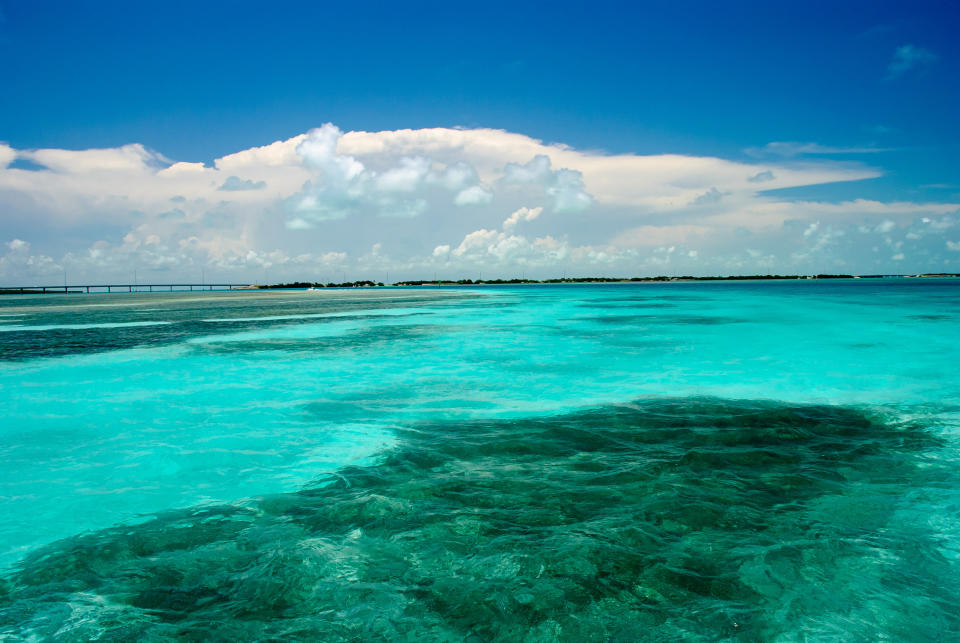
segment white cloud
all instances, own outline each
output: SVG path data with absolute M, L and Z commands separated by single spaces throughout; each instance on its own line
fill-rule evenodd
M 536 156 L 525 164 L 511 163 L 507 164 L 504 171 L 504 181 L 508 183 L 543 183 L 552 179 L 553 173 L 551 169 L 551 162 L 549 157 L 541 154 Z
M 842 181 L 851 181 L 881 176 L 878 170 L 857 165 L 838 165 L 821 162 L 802 166 L 782 166 L 765 163 L 761 166 L 716 158 L 664 154 L 644 156 L 626 154 L 610 155 L 582 152 L 562 145 L 547 145 L 521 134 L 489 129 L 437 129 L 345 133 L 337 146 L 340 152 L 362 158 L 398 158 L 405 155 L 423 155 L 442 163 L 468 162 L 485 184 L 508 177 L 546 180 L 551 167 L 568 168 L 581 174 L 586 193 L 592 196 L 596 204 L 635 206 L 658 210 L 683 208 L 695 197 L 714 186 L 728 192 L 754 194 L 758 187 L 748 179 L 761 171 L 775 173 L 775 177 L 764 184 L 764 189 L 776 189 Z M 524 166 L 527 171 L 518 175 L 516 169 Z M 517 167 L 505 168 L 506 163 Z M 535 160 L 538 155 L 547 158 Z
M 698 242 L 703 235 L 709 233 L 710 228 L 706 226 L 681 224 L 657 226 L 648 225 L 635 227 L 618 234 L 612 241 L 613 246 L 625 248 L 657 247 L 673 244 Z
M 875 232 L 883 234 L 888 233 L 893 230 L 896 226 L 895 222 L 891 220 L 887 219 L 877 225 L 874 229 Z
M 72 274 L 88 273 L 91 279 L 125 276 L 130 267 L 188 275 L 203 265 L 246 281 L 263 275 L 243 272 L 262 267 L 287 271 L 285 279 L 304 278 L 302 271 L 334 261 L 356 271 L 384 267 L 399 278 L 442 262 L 446 269 L 483 265 L 492 271 L 537 266 L 556 272 L 560 261 L 568 272 L 604 266 L 634 274 L 667 266 L 721 272 L 781 264 L 784 271 L 801 261 L 825 261 L 842 256 L 868 270 L 874 266 L 852 242 L 861 227 L 885 235 L 893 254 L 955 260 L 942 235 L 957 225 L 959 205 L 944 203 L 881 202 L 860 199 L 838 203 L 778 200 L 770 190 L 876 177 L 880 171 L 862 165 L 825 161 L 745 163 L 716 158 L 675 155 L 608 155 L 543 143 L 520 134 L 488 129 L 439 129 L 344 133 L 329 123 L 311 132 L 216 159 L 213 164 L 175 163 L 137 144 L 104 150 L 16 150 L 0 144 L 0 236 L 31 239 L 27 249 L 4 246 L 2 281 L 30 281 L 66 262 Z M 48 168 L 35 171 L 10 168 L 5 161 L 19 156 Z M 534 219 L 537 237 L 522 235 Z
M 566 258 L 569 250 L 566 243 L 557 240 L 550 236 L 537 238 L 532 241 L 523 236 L 494 230 L 480 229 L 467 234 L 458 246 L 449 254 L 453 257 L 461 260 L 467 265 L 480 265 L 503 269 L 508 267 L 529 266 L 537 267 L 554 264 Z M 450 246 L 435 247 L 434 256 L 442 256 L 441 248 L 446 248 Z
M 289 219 L 286 223 L 286 227 L 292 230 L 306 230 L 314 228 L 314 224 L 302 218 L 296 217 L 292 219 Z
M 276 167 L 288 168 L 299 164 L 301 159 L 300 150 L 301 143 L 307 143 L 305 150 L 310 150 L 317 142 L 316 138 L 308 143 L 309 134 L 302 134 L 284 141 L 276 141 L 268 145 L 251 148 L 219 158 L 213 163 L 216 169 L 224 173 L 246 174 L 249 170 Z M 327 135 L 332 135 L 331 129 L 337 129 L 331 125 L 326 130 Z
M 427 179 L 433 182 L 441 185 L 451 191 L 462 191 L 471 187 L 475 187 L 478 182 L 478 178 L 476 170 L 468 164 L 462 161 L 458 161 L 446 167 L 442 171 L 434 173 Z
M 539 184 L 553 200 L 554 210 L 558 212 L 574 212 L 584 210 L 592 203 L 593 199 L 585 190 L 581 172 L 565 168 L 557 170 L 552 170 L 550 157 L 539 154 L 525 164 L 507 163 L 504 169 L 502 182 L 506 184 Z
M 15 150 L 5 143 L 0 142 L 0 169 L 4 169 L 16 159 L 17 154 Z
M 531 208 L 521 207 L 515 211 L 503 222 L 502 227 L 505 231 L 513 229 L 520 221 L 531 221 L 536 219 L 541 213 L 543 209 L 542 207 Z
M 411 218 L 419 216 L 428 210 L 428 204 L 425 199 L 405 200 L 396 200 L 388 198 L 380 199 L 379 215 L 387 217 L 406 218 Z
M 140 144 L 131 144 L 116 148 L 82 150 L 44 149 L 18 152 L 18 156 L 42 166 L 53 172 L 75 174 L 98 173 L 110 173 L 114 175 L 124 173 L 138 173 L 145 170 L 156 170 L 170 166 L 172 162 L 159 154 L 148 150 Z
M 705 192 L 697 196 L 691 203 L 691 205 L 709 205 L 719 203 L 725 194 L 719 191 L 715 186 L 711 186 L 711 188 Z
M 466 235 L 457 248 L 452 251 L 452 254 L 459 257 L 470 253 L 479 250 L 485 251 L 492 243 L 505 239 L 507 236 L 495 230 L 480 229 L 472 232 Z
M 428 159 L 422 157 L 402 158 L 399 165 L 386 171 L 376 179 L 377 188 L 384 192 L 413 192 L 419 187 L 426 177 L 430 167 L 430 163 Z
M 888 79 L 894 79 L 902 76 L 912 71 L 924 69 L 936 63 L 939 58 L 937 55 L 928 49 L 908 44 L 896 48 L 892 59 L 888 66 Z
M 454 199 L 454 203 L 459 206 L 488 204 L 493 200 L 493 194 L 486 189 L 478 185 L 476 185 L 464 189 L 459 192 Z
M 359 177 L 365 170 L 364 165 L 351 156 L 338 153 L 336 148 L 343 133 L 333 124 L 327 123 L 320 127 L 310 131 L 296 148 L 297 154 L 305 161 L 307 165 L 320 170 L 328 183 L 346 183 Z
M 812 142 L 786 142 L 776 141 L 771 142 L 760 148 L 752 147 L 745 150 L 747 154 L 757 157 L 774 156 L 790 158 L 805 155 L 835 155 L 858 154 L 870 154 L 891 151 L 891 148 L 882 148 L 866 146 L 830 146 Z M 767 173 L 762 173 L 750 178 L 754 182 L 773 179 L 772 172 L 767 171 Z

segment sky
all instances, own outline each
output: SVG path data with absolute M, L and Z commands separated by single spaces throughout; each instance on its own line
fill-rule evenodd
M 0 0 L 0 285 L 114 282 L 225 281 L 254 282 L 516 277 L 960 272 L 960 7 L 954 2 L 734 2 L 452 3 L 139 2 Z

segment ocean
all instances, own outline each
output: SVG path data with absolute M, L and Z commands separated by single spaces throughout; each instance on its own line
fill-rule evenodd
M 960 281 L 953 279 L 819 280 L 8 296 L 0 300 L 0 640 L 645 641 L 960 641 Z

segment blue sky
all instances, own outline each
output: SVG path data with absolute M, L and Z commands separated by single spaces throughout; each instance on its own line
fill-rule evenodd
M 171 161 L 206 163 L 254 147 L 289 139 L 331 122 L 342 132 L 457 127 L 473 130 L 502 130 L 600 155 L 681 155 L 750 164 L 872 169 L 871 179 L 805 181 L 762 196 L 787 201 L 834 203 L 868 200 L 880 203 L 950 204 L 960 201 L 960 64 L 960 8 L 952 2 L 666 3 L 447 3 L 57 2 L 0 1 L 0 140 L 19 153 L 10 168 L 30 170 L 30 150 L 119 148 L 137 143 Z M 7 193 L 8 205 L 0 220 L 0 238 L 24 240 L 58 266 L 100 240 L 113 247 L 135 223 L 113 219 L 72 226 L 62 235 L 22 223 L 44 205 L 31 197 Z M 557 219 L 551 238 L 566 236 L 571 248 L 581 243 Z M 360 257 L 353 239 L 323 249 Z M 491 211 L 478 229 L 487 229 L 515 211 Z M 896 267 L 849 258 L 846 265 L 864 270 Z M 954 261 L 948 240 L 935 263 Z M 641 211 L 635 227 L 651 226 L 650 210 Z M 588 241 L 596 249 L 618 235 L 610 226 L 608 238 Z M 718 255 L 716 272 L 738 268 Z M 261 214 L 283 208 L 276 199 L 261 208 Z M 503 176 L 494 172 L 479 181 L 491 185 Z M 917 258 L 915 269 L 929 269 L 931 261 Z M 405 248 L 405 261 L 424 249 Z M 325 180 L 321 171 L 311 182 L 315 189 Z M 784 259 L 774 267 L 801 267 Z M 517 207 L 548 207 L 531 201 Z M 519 205 L 505 198 L 501 209 Z M 918 207 L 915 218 L 930 217 Z

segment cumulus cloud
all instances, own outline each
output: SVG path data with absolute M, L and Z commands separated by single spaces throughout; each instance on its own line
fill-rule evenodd
M 493 194 L 481 186 L 476 185 L 464 189 L 457 193 L 453 203 L 459 206 L 487 204 L 491 202 L 493 198 Z
M 507 185 L 528 184 L 541 186 L 553 202 L 553 209 L 558 212 L 574 212 L 586 209 L 593 202 L 593 197 L 586 193 L 581 172 L 565 168 L 557 170 L 551 169 L 552 162 L 548 156 L 539 154 L 525 164 L 507 163 L 502 181 Z
M 305 184 L 302 193 L 292 196 L 287 202 L 294 214 L 291 222 L 300 221 L 301 225 L 329 220 L 346 218 L 362 198 L 367 194 L 366 185 L 373 179 L 363 164 L 352 156 L 337 153 L 337 145 L 343 133 L 335 126 L 329 123 L 311 131 L 295 148 L 304 165 L 314 171 L 315 178 Z
M 928 49 L 910 44 L 905 44 L 896 49 L 888 66 L 888 70 L 887 79 L 893 79 L 898 78 L 908 73 L 912 72 L 921 71 L 936 63 L 939 58 L 936 54 Z
M 429 171 L 430 163 L 428 159 L 420 157 L 402 158 L 398 165 L 387 170 L 376 179 L 377 188 L 384 192 L 414 192 L 423 182 Z
M 781 152 L 755 163 L 682 155 L 608 155 L 548 144 L 520 134 L 490 129 L 441 129 L 346 133 L 329 123 L 310 132 L 222 157 L 209 164 L 176 162 L 136 144 L 103 150 L 16 150 L 0 144 L 0 238 L 27 241 L 0 244 L 0 280 L 33 282 L 64 267 L 72 274 L 95 280 L 129 277 L 129 270 L 187 278 L 203 269 L 224 279 L 262 280 L 265 268 L 273 279 L 304 279 L 335 268 L 362 279 L 371 270 L 389 270 L 391 276 L 416 278 L 441 266 L 447 271 L 483 269 L 486 275 L 513 275 L 518 267 L 543 273 L 613 271 L 636 275 L 661 270 L 721 272 L 818 269 L 839 260 L 867 271 L 880 270 L 901 253 L 903 265 L 924 269 L 959 259 L 943 235 L 956 229 L 959 205 L 947 203 L 879 202 L 860 199 L 843 202 L 779 200 L 771 190 L 877 177 L 881 171 L 856 163 L 839 164 L 815 157 L 818 148 L 805 147 L 795 153 L 811 155 L 800 165 Z M 877 235 L 878 253 L 866 254 L 856 243 L 867 232 Z M 20 157 L 43 167 L 35 172 L 9 165 Z
M 549 236 L 535 238 L 532 242 L 524 236 L 494 230 L 480 229 L 467 234 L 456 248 L 449 253 L 454 257 L 461 260 L 468 266 L 519 267 L 538 267 L 554 264 L 565 259 L 568 255 L 568 245 Z
M 451 191 L 460 191 L 473 188 L 478 186 L 479 179 L 476 171 L 472 166 L 465 162 L 461 161 L 457 161 L 445 167 L 442 171 L 432 173 L 428 178 L 429 181 L 438 184 Z
M 302 229 L 323 221 L 370 215 L 393 218 L 413 218 L 427 213 L 432 204 L 463 206 L 489 204 L 494 196 L 480 181 L 476 171 L 469 163 L 458 161 L 445 165 L 425 155 L 368 155 L 368 164 L 341 150 L 344 134 L 333 125 L 328 124 L 310 132 L 296 149 L 307 167 L 316 170 L 316 176 L 306 183 L 301 191 L 289 199 L 287 204 L 292 216 L 286 224 L 289 229 Z
M 356 179 L 364 173 L 365 169 L 364 165 L 351 156 L 337 152 L 337 146 L 342 134 L 339 128 L 328 122 L 320 127 L 310 131 L 297 147 L 296 151 L 308 166 L 318 169 L 329 183 L 347 183 Z
M 521 207 L 515 211 L 503 222 L 502 227 L 505 230 L 512 230 L 520 221 L 531 221 L 535 219 L 539 216 L 543 209 L 542 207 L 531 208 Z

